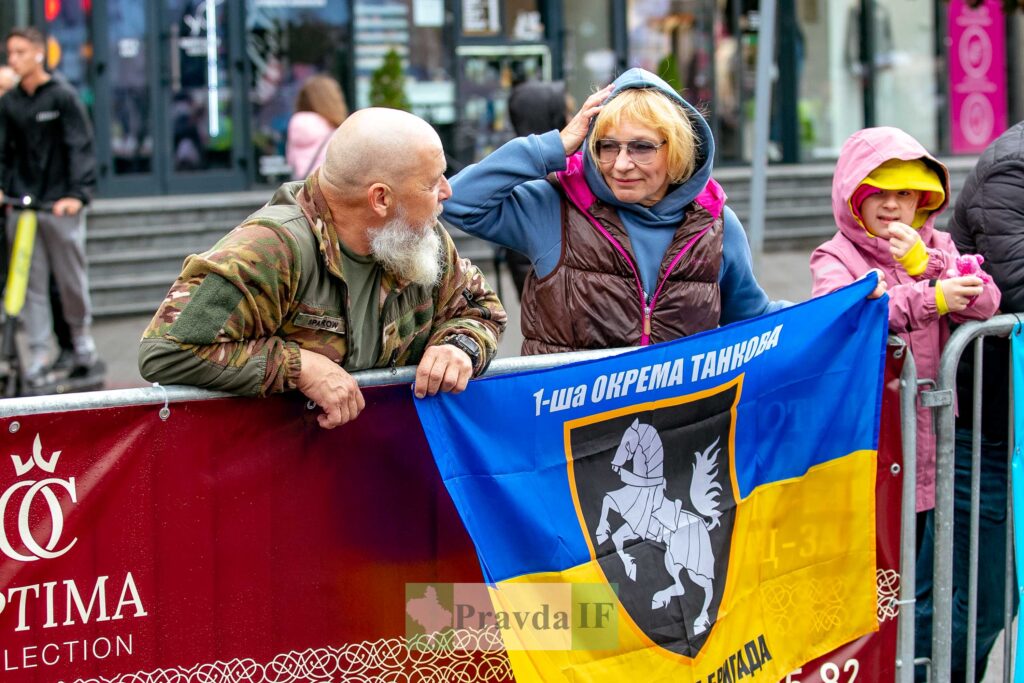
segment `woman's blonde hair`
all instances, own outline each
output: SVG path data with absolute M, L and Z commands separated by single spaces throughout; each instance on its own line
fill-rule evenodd
M 338 127 L 348 116 L 348 111 L 344 96 L 337 81 L 328 75 L 318 74 L 307 79 L 303 84 L 297 96 L 295 107 L 295 112 L 310 111 L 320 115 L 334 127 Z
M 678 184 L 688 179 L 696 168 L 698 145 L 696 133 L 688 112 L 681 106 L 659 91 L 648 88 L 641 89 L 633 88 L 623 91 L 608 101 L 596 118 L 588 145 L 591 157 L 597 162 L 596 141 L 605 137 L 608 130 L 619 125 L 624 120 L 649 127 L 657 131 L 666 144 L 668 176 L 671 183 Z

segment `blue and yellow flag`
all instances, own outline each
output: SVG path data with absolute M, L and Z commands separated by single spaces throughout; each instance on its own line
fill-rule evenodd
M 689 681 L 707 683 L 753 679 L 774 683 L 802 664 L 876 628 L 875 510 L 874 487 L 887 329 L 887 299 L 865 300 L 875 283 L 872 277 L 827 296 L 721 329 L 603 359 L 472 382 L 466 392 L 416 402 L 426 434 L 447 487 L 476 546 L 517 681 Z

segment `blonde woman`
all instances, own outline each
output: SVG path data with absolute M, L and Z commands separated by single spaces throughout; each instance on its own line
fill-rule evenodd
M 771 302 L 753 276 L 748 242 L 738 218 L 724 205 L 725 195 L 711 176 L 714 147 L 710 129 L 699 113 L 659 77 L 636 67 L 590 97 L 563 130 L 514 139 L 479 163 L 468 167 L 451 179 L 454 196 L 445 203 L 444 218 L 465 231 L 529 256 L 535 269 L 526 282 L 522 303 L 523 354 L 643 345 L 675 339 L 782 308 L 786 302 Z
M 349 115 L 344 96 L 337 81 L 329 76 L 320 73 L 309 78 L 303 83 L 296 100 L 295 111 L 288 124 L 286 151 L 286 159 L 293 172 L 293 179 L 304 179 L 324 161 L 328 139 L 334 131 Z

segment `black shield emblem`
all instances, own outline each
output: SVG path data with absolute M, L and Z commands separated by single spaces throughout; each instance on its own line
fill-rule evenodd
M 593 555 L 610 583 L 617 585 L 619 598 L 630 617 L 653 643 L 682 656 L 695 657 L 714 628 L 727 579 L 735 515 L 736 491 L 732 452 L 735 409 L 740 393 L 740 380 L 709 391 L 618 410 L 567 423 L 571 482 L 577 491 L 578 513 Z

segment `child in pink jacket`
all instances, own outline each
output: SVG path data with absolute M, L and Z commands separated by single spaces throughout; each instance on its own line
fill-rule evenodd
M 949 321 L 986 320 L 996 312 L 1001 298 L 998 288 L 974 275 L 958 276 L 956 266 L 958 252 L 950 236 L 933 228 L 937 215 L 949 205 L 949 171 L 908 134 L 897 128 L 881 127 L 862 130 L 852 135 L 842 147 L 833 180 L 832 206 L 839 233 L 815 250 L 810 259 L 813 281 L 812 297 L 822 295 L 848 284 L 875 268 L 883 273 L 889 292 L 889 330 L 905 340 L 912 351 L 919 378 L 937 378 L 941 352 L 950 334 Z M 930 409 L 918 407 L 916 510 L 922 511 L 934 508 L 936 445 Z

